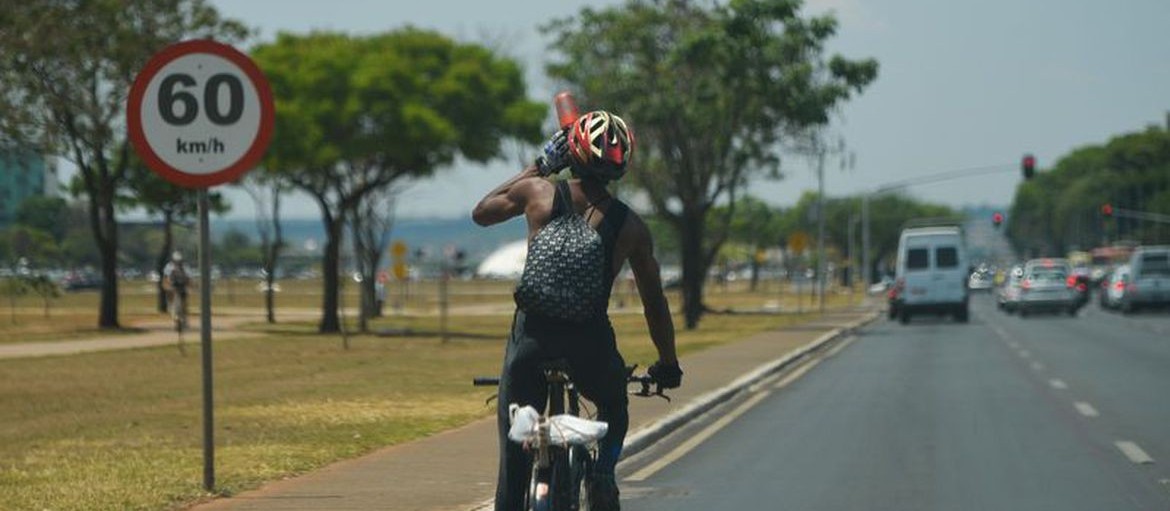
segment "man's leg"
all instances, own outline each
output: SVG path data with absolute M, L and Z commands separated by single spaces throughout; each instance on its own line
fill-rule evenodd
M 574 339 L 568 347 L 572 354 L 570 358 L 574 380 L 582 394 L 596 405 L 598 414 L 597 419 L 608 424 L 606 436 L 598 443 L 599 454 L 590 485 L 591 502 L 597 510 L 619 509 L 618 494 L 614 474 L 629 424 L 625 363 L 616 347 L 616 341 L 611 327 L 607 323 L 603 328 L 587 329 L 587 338 Z
M 541 359 L 539 345 L 524 332 L 524 314 L 518 311 L 514 318 L 513 329 L 507 345 L 497 401 L 497 413 L 500 453 L 500 462 L 495 507 L 496 511 L 521 511 L 531 471 L 531 457 L 520 445 L 506 438 L 510 427 L 509 405 L 514 403 L 520 406 L 530 405 L 543 412 L 547 397 L 547 387 L 538 365 Z

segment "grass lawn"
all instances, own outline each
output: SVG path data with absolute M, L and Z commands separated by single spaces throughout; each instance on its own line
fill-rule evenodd
M 397 443 L 412 440 L 466 423 L 493 412 L 483 402 L 484 392 L 469 385 L 471 376 L 497 373 L 511 317 L 504 314 L 452 316 L 451 330 L 484 337 L 480 339 L 458 337 L 444 344 L 435 336 L 391 337 L 353 336 L 347 351 L 337 336 L 315 336 L 313 321 L 251 325 L 269 334 L 259 338 L 218 343 L 215 352 L 217 475 L 219 491 L 229 494 Z M 0 509 L 73 510 L 91 509 L 156 510 L 180 508 L 206 497 L 202 491 L 200 360 L 197 345 L 184 357 L 169 347 L 31 359 L 0 360 Z M 684 331 L 677 316 L 679 351 L 691 352 L 805 319 L 796 315 L 711 315 L 705 316 L 698 330 Z M 626 361 L 646 366 L 655 358 L 641 314 L 615 314 L 613 320 Z M 437 316 L 404 314 L 377 320 L 373 326 L 433 331 L 439 329 Z M 730 291 L 710 295 L 711 306 L 717 309 L 775 299 L 768 294 Z M 460 305 L 508 299 L 508 287 L 486 286 L 455 300 Z M 141 304 L 123 308 L 150 307 L 146 296 Z M 833 306 L 846 299 L 834 297 Z M 235 307 L 256 307 L 249 302 Z

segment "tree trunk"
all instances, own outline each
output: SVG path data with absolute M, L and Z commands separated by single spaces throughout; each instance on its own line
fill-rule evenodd
M 100 263 L 103 283 L 100 292 L 99 319 L 99 329 L 120 329 L 118 318 L 118 284 L 117 265 L 118 229 L 113 206 L 112 193 L 109 194 L 95 194 L 91 195 L 98 204 L 91 208 L 91 223 L 95 226 L 94 235 L 101 259 Z
M 325 224 L 327 239 L 324 250 L 323 269 L 324 288 L 322 311 L 322 318 L 318 328 L 319 333 L 337 333 L 341 332 L 338 312 L 339 300 L 339 274 L 340 252 L 344 223 L 341 218 L 333 219 L 326 214 Z
M 157 310 L 161 313 L 168 313 L 168 308 L 167 299 L 165 290 L 163 286 L 163 271 L 172 251 L 173 243 L 173 213 L 169 211 L 164 211 L 164 238 L 162 250 L 156 261 L 155 269 L 160 277 L 156 287 L 157 291 Z
M 702 300 L 706 269 L 704 247 L 703 248 L 704 228 L 703 215 L 699 212 L 692 210 L 684 210 L 680 224 L 675 224 L 681 241 L 682 269 L 682 294 L 685 325 L 688 330 L 696 328 L 704 310 Z
M 280 190 L 278 185 L 274 185 L 272 195 L 272 207 L 271 218 L 273 235 L 268 245 L 264 247 L 265 252 L 264 265 L 266 273 L 265 303 L 268 324 L 275 324 L 275 292 L 274 287 L 276 279 L 275 275 L 278 258 L 283 245 L 283 235 L 280 223 Z
M 356 214 L 352 220 L 352 241 L 354 257 L 359 274 L 363 277 L 361 282 L 358 283 L 359 299 L 359 312 L 358 316 L 359 332 L 364 333 L 368 333 L 368 319 L 372 313 L 372 308 L 368 302 L 366 292 L 367 284 L 373 284 L 367 276 L 365 257 L 360 231 L 361 227 L 360 219 Z

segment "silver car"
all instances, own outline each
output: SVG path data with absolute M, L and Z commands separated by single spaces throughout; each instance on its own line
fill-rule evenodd
M 1027 262 L 1024 268 L 1024 274 L 1020 287 L 1020 296 L 1017 308 L 1022 318 L 1032 313 L 1043 311 L 1075 315 L 1079 307 L 1079 301 L 1075 287 L 1076 283 L 1071 273 L 1071 269 L 1064 259 L 1037 259 Z
M 1021 284 L 1023 279 L 1024 271 L 1022 266 L 1016 264 L 1008 273 L 998 291 L 997 300 L 997 304 L 1001 310 L 1011 313 L 1015 312 L 1019 303 Z
M 1117 309 L 1121 307 L 1121 303 L 1129 283 L 1130 275 L 1130 270 L 1128 265 L 1121 265 L 1108 274 L 1102 282 L 1100 293 L 1100 304 L 1102 308 L 1109 309 Z
M 1130 280 L 1126 287 L 1126 291 L 1120 302 L 1120 307 L 1123 312 L 1132 312 L 1140 308 L 1170 305 L 1170 247 L 1166 246 L 1158 247 L 1139 247 L 1131 257 L 1129 265 L 1130 269 Z

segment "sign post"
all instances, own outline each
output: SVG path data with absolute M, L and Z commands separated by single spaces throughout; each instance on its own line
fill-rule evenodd
M 155 54 L 138 74 L 129 93 L 127 107 L 128 136 L 137 153 L 154 172 L 175 185 L 198 189 L 200 297 L 203 407 L 204 489 L 213 492 L 215 485 L 211 302 L 211 266 L 208 188 L 235 180 L 259 163 L 271 138 L 275 115 L 273 98 L 267 81 L 257 66 L 247 56 L 230 46 L 208 40 L 191 40 L 172 45 Z

